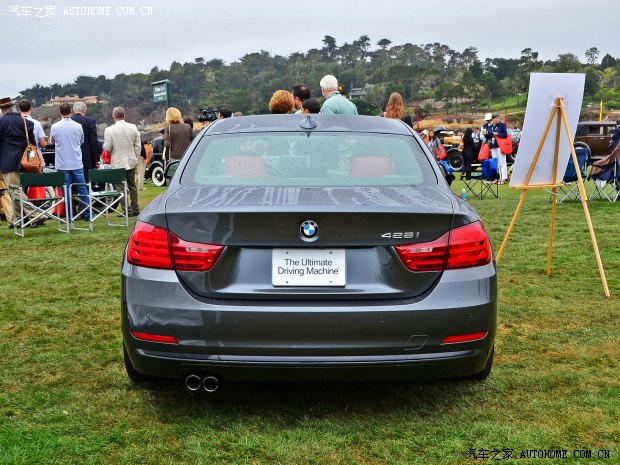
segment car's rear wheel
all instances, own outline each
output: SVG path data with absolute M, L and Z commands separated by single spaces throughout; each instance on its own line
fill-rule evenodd
M 147 381 L 152 379 L 152 378 L 137 371 L 133 366 L 130 359 L 124 343 L 123 344 L 123 351 L 124 363 L 127 375 L 128 375 L 129 379 L 135 383 L 139 383 Z
M 494 357 L 494 347 L 493 347 L 490 354 L 488 359 L 483 369 L 483 370 L 476 374 L 471 377 L 472 379 L 480 381 L 485 380 L 490 374 L 492 369 Z
M 151 179 L 154 185 L 159 187 L 163 186 L 165 182 L 164 171 L 162 167 L 160 166 L 155 166 L 152 170 L 151 175 Z

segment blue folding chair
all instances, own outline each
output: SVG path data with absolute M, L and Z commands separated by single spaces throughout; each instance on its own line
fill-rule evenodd
M 453 168 L 452 168 L 447 160 L 436 160 L 439 165 L 441 170 L 444 174 L 444 176 L 449 185 L 451 185 L 452 181 L 454 181 L 455 177 L 453 173 Z
M 566 200 L 572 200 L 581 201 L 577 182 L 578 178 L 577 171 L 574 164 L 572 155 L 571 154 L 562 181 L 562 185 L 558 188 L 556 196 L 556 202 L 560 203 Z M 582 180 L 586 180 L 587 148 L 575 147 L 575 151 L 577 156 L 577 160 Z
M 472 175 L 471 180 L 464 180 L 465 188 L 478 199 L 484 199 L 487 195 L 491 195 L 497 199 L 499 195 L 499 190 L 497 182 L 499 178 L 498 161 L 497 157 L 482 161 L 482 174 Z

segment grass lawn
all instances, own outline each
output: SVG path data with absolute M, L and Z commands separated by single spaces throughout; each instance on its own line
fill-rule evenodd
M 0 464 L 408 464 L 532 463 L 620 464 L 620 203 L 593 201 L 589 205 L 612 297 L 605 299 L 581 203 L 568 202 L 558 205 L 552 276 L 545 276 L 551 205 L 545 192 L 530 192 L 499 266 L 499 324 L 494 371 L 486 382 L 451 382 L 338 385 L 227 385 L 215 396 L 187 394 L 179 381 L 134 386 L 125 375 L 122 359 L 119 312 L 120 263 L 129 230 L 96 224 L 93 232 L 58 233 L 51 224 L 27 232 L 23 240 L 2 226 L 0 233 L 2 278 L 0 285 Z M 499 199 L 468 199 L 481 215 L 497 252 L 518 201 L 519 193 L 501 185 Z M 518 459 L 524 450 L 566 449 L 568 459 Z M 140 195 L 143 206 L 161 190 L 150 185 Z M 460 192 L 463 184 L 456 180 L 452 190 Z

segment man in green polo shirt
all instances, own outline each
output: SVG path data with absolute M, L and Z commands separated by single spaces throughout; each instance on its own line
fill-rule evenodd
M 358 113 L 355 104 L 339 93 L 338 88 L 338 83 L 336 77 L 332 75 L 326 75 L 321 79 L 320 84 L 322 94 L 326 99 L 321 108 L 320 113 L 325 114 L 336 114 L 357 115 Z

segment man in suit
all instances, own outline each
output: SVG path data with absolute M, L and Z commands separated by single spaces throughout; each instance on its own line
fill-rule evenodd
M 93 118 L 86 116 L 87 107 L 84 102 L 79 101 L 73 104 L 73 114 L 70 118 L 82 126 L 84 136 L 84 140 L 81 145 L 82 159 L 85 181 L 89 183 L 89 170 L 96 168 L 99 163 L 101 154 L 101 147 L 98 142 L 96 122 Z
M 9 97 L 0 99 L 0 109 L 3 115 L 0 119 L 0 173 L 3 179 L 6 189 L 11 185 L 20 186 L 19 172 L 21 168 L 21 159 L 29 140 L 31 144 L 36 145 L 34 133 L 34 123 L 22 117 L 21 114 L 13 112 L 13 108 L 15 104 Z M 19 222 L 18 211 L 8 212 L 4 211 L 9 223 L 9 227 L 13 227 L 12 223 Z M 35 227 L 44 222 L 44 218 L 30 225 Z M 25 194 L 20 189 L 17 193 L 13 192 L 13 195 L 18 197 Z M 27 215 L 32 212 L 32 208 L 26 208 Z
M 112 168 L 122 168 L 126 170 L 127 178 L 127 185 L 130 199 L 130 203 L 127 214 L 131 217 L 138 216 L 139 212 L 138 195 L 136 180 L 136 169 L 141 150 L 140 138 L 140 134 L 136 126 L 125 121 L 125 110 L 121 107 L 114 107 L 112 116 L 114 124 L 104 130 L 104 142 L 103 149 L 107 151 L 111 154 L 111 164 Z M 114 187 L 120 191 L 123 187 L 119 184 Z

